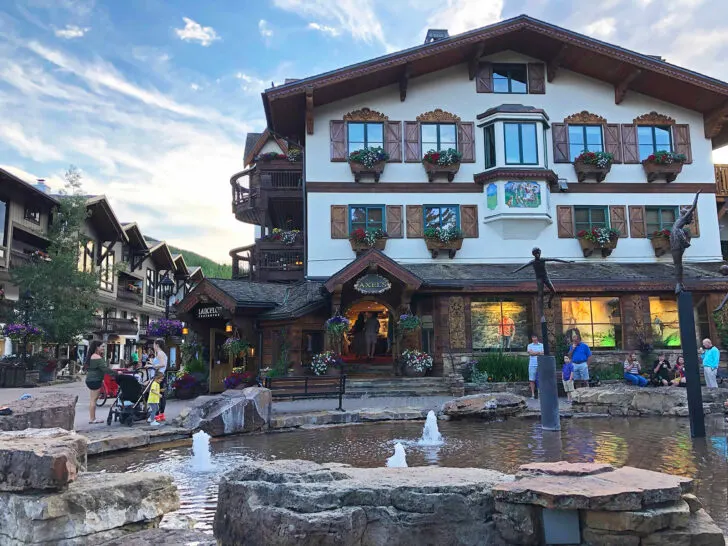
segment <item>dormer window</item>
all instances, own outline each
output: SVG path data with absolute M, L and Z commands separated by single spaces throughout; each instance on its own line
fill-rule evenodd
M 525 94 L 528 92 L 527 83 L 527 66 L 524 64 L 493 64 L 493 92 L 507 94 Z
M 455 123 L 421 123 L 421 152 L 423 157 L 429 150 L 441 151 L 449 149 L 457 149 L 457 128 Z
M 347 126 L 348 132 L 348 153 L 365 148 L 378 147 L 384 147 L 384 128 L 383 123 L 359 122 L 348 122 Z

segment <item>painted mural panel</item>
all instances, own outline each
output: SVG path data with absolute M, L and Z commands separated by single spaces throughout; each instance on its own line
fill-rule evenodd
M 498 204 L 497 195 L 497 185 L 494 183 L 490 183 L 486 189 L 487 201 L 486 199 L 487 205 L 488 210 L 495 210 Z
M 535 182 L 515 181 L 505 183 L 505 201 L 507 206 L 511 208 L 536 208 L 540 207 L 542 203 L 541 190 L 539 184 Z
M 574 334 L 580 335 L 582 340 L 593 349 L 621 349 L 622 332 L 621 319 L 621 312 L 619 298 L 613 297 L 587 297 L 583 298 L 562 298 L 562 315 L 564 332 L 568 338 L 573 339 Z

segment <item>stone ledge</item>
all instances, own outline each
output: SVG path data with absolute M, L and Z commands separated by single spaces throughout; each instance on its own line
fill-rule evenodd
M 275 414 L 270 418 L 269 429 L 276 429 L 297 428 L 311 426 L 354 424 L 368 422 L 410 420 L 424 420 L 428 411 L 417 408 L 403 407 L 388 409 L 365 408 L 357 410 L 347 410 L 342 412 L 334 410 L 312 411 L 312 412 Z
M 170 442 L 190 438 L 191 432 L 182 428 L 167 426 L 157 428 L 147 427 L 118 428 L 114 429 L 112 424 L 110 428 L 91 431 L 83 433 L 88 442 L 88 454 L 93 456 L 123 450 Z
M 98 546 L 178 546 L 182 545 L 205 546 L 216 546 L 217 542 L 213 536 L 199 531 L 189 530 L 163 529 L 150 529 L 126 535 L 125 536 L 102 543 Z
M 74 430 L 75 410 L 79 396 L 60 392 L 50 392 L 33 396 L 26 400 L 17 400 L 7 404 L 14 414 L 6 416 L 0 416 L 0 431 L 22 430 L 30 428 L 36 429 L 47 428 L 59 428 L 67 430 Z

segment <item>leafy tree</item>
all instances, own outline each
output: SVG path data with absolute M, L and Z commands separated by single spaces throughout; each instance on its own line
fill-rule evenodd
M 86 200 L 81 191 L 81 173 L 72 165 L 65 174 L 66 187 L 61 193 L 58 206 L 54 209 L 48 235 L 49 240 L 48 257 L 33 257 L 29 263 L 12 271 L 12 281 L 20 287 L 21 297 L 29 293 L 32 297 L 23 301 L 19 307 L 24 310 L 18 318 L 24 321 L 26 312 L 30 323 L 43 328 L 47 340 L 62 344 L 71 343 L 79 336 L 89 331 L 98 301 L 98 278 L 95 273 L 83 272 L 78 269 L 80 249 L 88 240 L 83 231 L 84 224 L 88 216 Z

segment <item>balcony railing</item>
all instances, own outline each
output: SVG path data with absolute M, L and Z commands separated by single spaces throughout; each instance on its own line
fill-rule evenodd
M 233 262 L 233 277 L 237 278 L 263 282 L 292 282 L 303 279 L 304 261 L 304 248 L 302 243 L 297 243 L 293 245 L 285 245 L 279 242 L 260 240 L 255 244 L 232 250 L 230 254 Z
M 728 198 L 728 164 L 715 164 L 716 192 L 716 197 L 726 199 L 724 198 Z
M 138 305 L 142 305 L 143 299 L 142 290 L 139 288 L 132 288 L 128 285 L 120 281 L 118 285 L 117 292 L 117 297 L 118 299 Z
M 248 186 L 243 185 L 238 179 L 231 181 L 232 191 L 232 207 L 237 219 L 243 222 L 259 225 L 263 225 L 266 219 L 266 214 L 269 207 L 275 207 L 279 199 L 289 200 L 303 198 L 302 189 L 302 172 L 299 165 L 293 169 L 265 170 L 257 170 L 251 173 L 248 180 Z
M 114 318 L 94 317 L 93 326 L 94 332 L 119 335 L 137 335 L 138 331 L 138 323 L 130 319 L 118 318 Z

